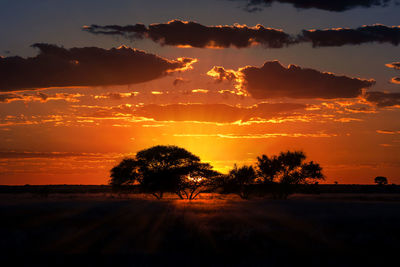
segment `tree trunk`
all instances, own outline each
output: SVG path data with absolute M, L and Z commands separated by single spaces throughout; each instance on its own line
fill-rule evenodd
M 183 199 L 183 197 L 180 191 L 177 191 L 176 193 L 180 199 Z
M 158 200 L 162 199 L 163 195 L 163 192 L 159 192 L 158 196 L 157 193 L 153 192 L 152 195 L 156 197 Z
M 152 193 L 153 197 L 154 195 L 159 201 L 160 197 L 155 193 Z
M 194 200 L 201 192 L 202 191 L 198 191 L 193 197 Z

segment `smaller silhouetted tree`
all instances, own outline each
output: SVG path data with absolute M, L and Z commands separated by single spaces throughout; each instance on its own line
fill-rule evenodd
M 236 164 L 235 164 L 233 169 L 229 172 L 227 179 L 227 184 L 231 189 L 234 193 L 238 194 L 242 199 L 249 199 L 251 193 L 253 192 L 254 188 L 254 184 L 257 177 L 256 172 L 252 166 L 247 166 L 245 165 L 239 168 L 238 168 Z
M 188 167 L 189 171 L 187 175 L 181 176 L 179 187 L 176 193 L 181 199 L 185 198 L 189 200 L 193 200 L 201 193 L 208 190 L 213 189 L 214 185 L 215 178 L 221 175 L 221 174 L 213 170 L 211 165 L 207 163 L 195 163 Z
M 386 177 L 381 176 L 377 176 L 376 178 L 375 176 L 374 182 L 378 185 L 382 186 L 383 185 L 387 185 L 388 183 L 388 181 Z
M 263 177 L 264 181 L 271 185 L 273 194 L 275 198 L 287 198 L 288 195 L 294 192 L 297 187 L 302 184 L 308 184 L 317 180 L 324 179 L 320 165 L 312 161 L 310 162 L 305 162 L 306 157 L 303 151 L 288 151 L 286 152 L 282 152 L 277 156 L 270 157 L 263 155 L 262 157 L 258 157 L 258 173 Z

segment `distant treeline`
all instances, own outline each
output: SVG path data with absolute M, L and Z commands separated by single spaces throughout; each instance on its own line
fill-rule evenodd
M 0 185 L 0 194 L 24 194 L 28 193 L 35 194 L 42 194 L 46 192 L 49 194 L 84 194 L 113 193 L 118 193 L 121 191 L 117 191 L 110 185 Z M 400 185 L 393 185 L 381 186 L 377 185 L 343 184 L 311 184 L 309 185 L 303 185 L 297 188 L 296 193 L 307 194 L 341 193 L 368 194 L 372 193 L 395 194 L 400 194 Z M 129 185 L 119 188 L 123 192 L 135 194 L 143 193 L 139 185 Z M 207 192 L 211 194 L 211 191 Z
M 28 193 L 37 194 L 48 194 L 52 193 L 65 194 L 79 194 L 92 193 L 90 194 L 99 193 L 112 193 L 112 187 L 108 185 L 66 185 L 68 184 L 62 185 L 32 185 L 26 184 L 28 185 L 0 185 L 0 193 L 7 194 L 7 193 L 18 194 Z

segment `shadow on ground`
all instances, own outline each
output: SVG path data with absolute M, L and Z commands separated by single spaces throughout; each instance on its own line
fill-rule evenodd
M 287 200 L 273 200 L 263 199 L 244 201 L 229 196 L 217 198 L 211 195 L 192 202 L 174 199 L 160 201 L 138 198 L 128 199 L 76 197 L 71 199 L 51 197 L 45 200 L 20 196 L 1 197 L 0 202 L 0 248 L 2 259 L 12 260 L 16 265 L 37 266 L 49 265 L 56 266 L 84 265 L 89 266 L 201 266 L 292 266 L 300 264 L 310 266 L 386 266 L 390 259 L 395 259 L 400 235 L 400 201 L 356 201 L 347 199 L 323 200 L 309 197 L 303 198 L 299 197 Z

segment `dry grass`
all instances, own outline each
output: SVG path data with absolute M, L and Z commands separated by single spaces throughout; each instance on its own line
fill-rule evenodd
M 2 194 L 0 198 L 0 250 L 4 255 L 22 259 L 28 266 L 32 266 L 32 262 L 25 262 L 28 258 L 17 255 L 35 255 L 37 261 L 74 256 L 92 262 L 85 257 L 96 255 L 94 262 L 101 261 L 123 266 L 171 265 L 178 266 L 200 265 L 285 266 L 292 266 L 306 261 L 308 265 L 329 266 L 353 266 L 365 261 L 378 264 L 381 258 L 379 253 L 383 253 L 387 256 L 397 249 L 400 232 L 398 226 L 400 222 L 400 202 L 392 198 L 387 201 L 372 199 L 368 200 L 359 196 L 341 198 L 325 196 L 294 195 L 288 200 L 257 199 L 244 201 L 235 196 L 224 196 L 216 194 L 204 194 L 196 201 L 180 200 L 173 196 L 159 202 L 147 195 L 135 195 L 119 196 L 99 194 L 86 194 L 50 195 L 48 199 L 42 199 L 28 194 L 12 195 Z

